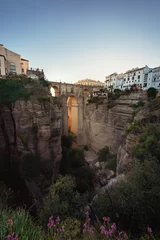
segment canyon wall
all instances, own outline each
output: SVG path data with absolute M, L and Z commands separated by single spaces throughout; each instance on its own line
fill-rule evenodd
M 113 154 L 117 155 L 117 172 L 122 173 L 127 165 L 131 159 L 131 153 L 133 148 L 137 142 L 137 137 L 131 134 L 127 136 L 126 130 L 130 125 L 134 118 L 134 113 L 133 104 L 135 104 L 139 101 L 146 101 L 147 97 L 145 93 L 132 93 L 128 95 L 123 95 L 116 100 L 104 100 L 103 104 L 99 104 L 91 103 L 86 105 L 84 111 L 85 133 L 85 140 L 87 145 L 96 152 L 105 146 L 108 146 Z
M 0 160 L 7 159 L 11 168 L 17 158 L 20 161 L 25 154 L 38 154 L 42 160 L 46 161 L 46 165 L 48 164 L 53 170 L 53 174 L 57 175 L 61 158 L 61 122 L 62 116 L 60 104 L 57 101 L 50 97 L 48 89 L 37 85 L 36 89 L 33 89 L 33 93 L 29 100 L 19 100 L 12 104 L 12 106 L 1 105 L 0 108 Z

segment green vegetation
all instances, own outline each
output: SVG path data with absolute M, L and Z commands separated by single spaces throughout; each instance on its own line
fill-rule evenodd
M 128 128 L 126 129 L 127 133 L 129 133 L 134 130 L 138 128 L 139 128 L 141 121 L 139 120 L 134 120 Z
M 117 162 L 116 156 L 112 155 L 113 156 L 110 156 L 106 163 L 105 168 L 110 170 L 114 170 L 112 171 L 116 172 Z
M 151 89 L 150 87 L 147 91 L 147 95 L 149 100 L 152 99 L 156 98 L 157 90 L 156 89 L 152 87 Z
M 62 139 L 62 158 L 60 168 L 60 172 L 62 175 L 69 174 L 73 176 L 75 178 L 77 186 L 77 190 L 81 193 L 84 193 L 88 191 L 92 191 L 93 189 L 94 174 L 92 169 L 88 166 L 86 165 L 84 155 L 84 149 L 76 148 L 71 148 L 72 144 L 72 137 L 70 136 L 63 136 Z
M 134 113 L 138 113 L 144 105 L 144 102 L 142 101 L 138 101 L 137 103 L 133 105 L 134 111 Z
M 99 162 L 106 162 L 106 166 L 105 167 L 111 170 L 116 171 L 116 167 L 117 165 L 116 160 L 116 156 L 110 153 L 110 151 L 108 147 L 106 145 L 105 147 L 99 150 L 98 154 L 98 158 Z
M 158 124 L 150 124 L 145 130 L 142 134 L 139 141 L 139 144 L 135 147 L 134 152 L 134 156 L 139 159 L 141 160 L 139 161 L 145 161 L 146 158 L 154 158 L 158 161 L 160 162 L 160 125 Z
M 9 210 L 3 210 L 0 214 L 0 239 L 17 239 L 15 238 L 7 238 L 7 235 L 12 234 L 10 233 L 15 232 L 18 236 L 20 240 L 40 240 L 44 239 L 42 236 L 42 229 L 32 218 L 26 211 L 22 210 L 11 211 Z M 10 222 L 10 226 L 8 222 L 8 220 Z M 13 225 L 12 223 L 13 221 Z
M 3 80 L 4 79 L 0 80 L 0 104 L 5 104 L 9 105 L 19 99 L 28 99 L 30 95 L 30 94 L 24 86 L 23 82 L 19 80 L 11 80 L 13 79 Z
M 125 177 L 115 185 L 114 190 L 110 192 L 110 199 L 107 194 L 98 195 L 100 196 L 94 201 L 93 205 L 94 209 L 100 219 L 104 215 L 108 214 L 114 220 L 124 229 L 129 229 L 133 235 L 145 232 L 146 225 L 151 226 L 158 235 L 160 232 L 159 228 L 160 210 L 159 202 L 160 200 L 160 134 L 160 124 L 149 124 L 146 129 L 144 129 L 139 142 L 135 148 L 133 154 L 135 158 L 133 166 Z
M 45 197 L 44 202 L 44 206 L 40 213 L 40 218 L 42 223 L 46 223 L 48 219 L 51 215 L 55 216 L 59 216 L 60 218 L 64 220 L 68 217 L 82 218 L 83 209 L 86 204 L 86 197 L 77 192 L 76 187 L 76 183 L 72 177 L 67 175 L 63 177 L 61 176 L 59 177 L 55 184 L 51 185 L 48 195 Z
M 98 155 L 98 159 L 100 162 L 104 162 L 108 160 L 107 159 L 110 154 L 109 148 L 106 146 L 105 147 L 99 150 Z

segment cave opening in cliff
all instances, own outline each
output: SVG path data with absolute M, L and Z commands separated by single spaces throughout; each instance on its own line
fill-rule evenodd
M 59 95 L 59 91 L 58 87 L 54 86 L 50 88 L 51 95 L 54 97 L 58 97 Z
M 68 112 L 68 131 L 75 134 L 76 136 L 78 133 L 78 109 L 77 100 L 75 96 L 71 95 L 72 96 L 69 96 L 67 100 Z

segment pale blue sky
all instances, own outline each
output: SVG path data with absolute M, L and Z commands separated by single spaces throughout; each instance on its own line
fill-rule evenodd
M 106 75 L 116 71 L 120 73 L 134 67 L 141 67 L 147 64 L 149 67 L 160 66 L 160 0 L 78 0 L 0 0 L 0 17 L 1 21 L 0 36 L 0 43 L 4 43 L 5 47 L 22 55 L 22 57 L 30 60 L 30 67 L 36 67 L 43 68 L 48 79 L 52 81 L 61 80 L 67 82 L 73 82 L 81 79 L 88 78 L 104 81 Z

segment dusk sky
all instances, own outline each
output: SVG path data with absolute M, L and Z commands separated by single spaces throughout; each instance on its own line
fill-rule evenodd
M 6 48 L 20 54 L 24 58 L 30 60 L 30 67 L 35 67 L 43 68 L 47 79 L 51 81 L 60 80 L 63 82 L 74 82 L 86 78 L 103 81 L 105 80 L 105 76 L 115 71 L 119 73 L 123 72 L 134 67 L 142 67 L 146 65 L 150 67 L 155 67 L 160 65 L 160 0 L 24 0 L 0 0 L 0 17 L 1 21 L 0 36 L 0 43 L 4 44 Z

